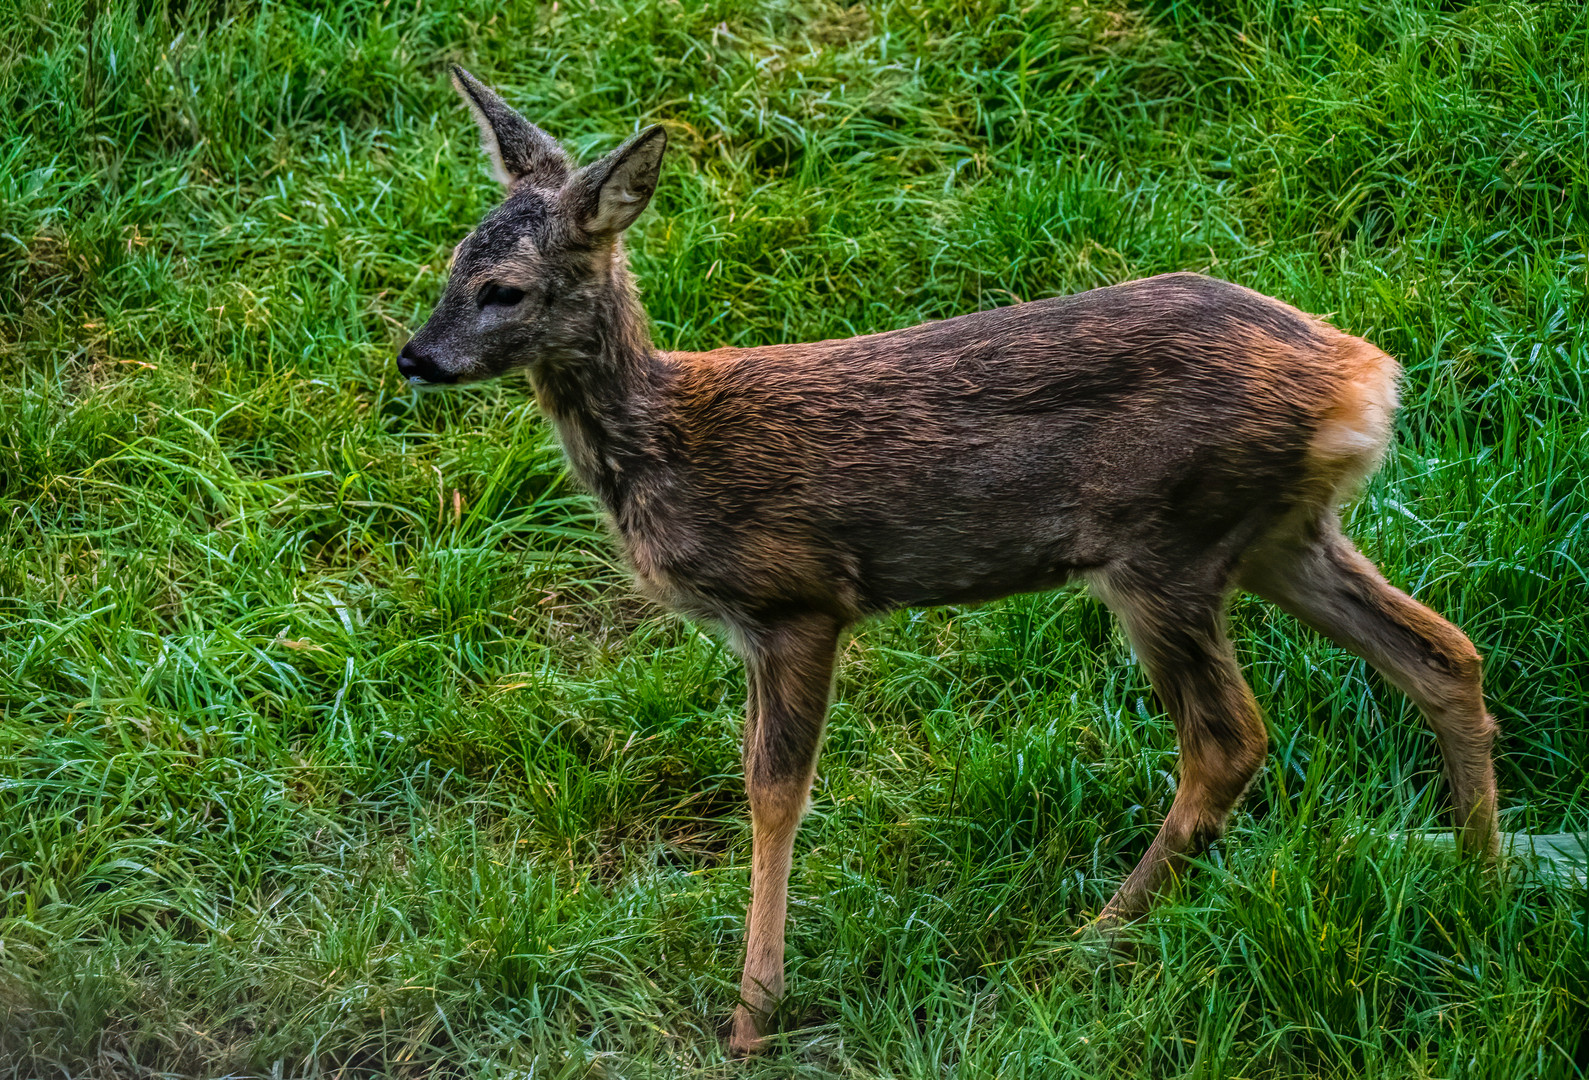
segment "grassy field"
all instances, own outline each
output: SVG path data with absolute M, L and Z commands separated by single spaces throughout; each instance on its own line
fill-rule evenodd
M 1107 613 L 1081 593 L 900 615 L 861 630 L 846 649 L 812 814 L 796 850 L 786 1035 L 770 1059 L 727 1062 L 717 1032 L 735 1002 L 750 855 L 736 744 L 744 675 L 718 639 L 637 600 L 521 380 L 418 397 L 397 379 L 392 354 L 437 298 L 449 250 L 498 195 L 444 67 L 460 60 L 586 158 L 652 121 L 672 136 L 661 189 L 630 243 L 660 346 L 695 348 L 849 335 L 1181 268 L 1214 273 L 1318 312 L 1396 354 L 1408 369 L 1398 448 L 1350 517 L 1352 532 L 1394 580 L 1462 625 L 1486 655 L 1506 829 L 1589 830 L 1589 334 L 1589 9 L 1573 2 L 1013 0 L 701 0 L 214 3 L 0 1 L 0 1076 L 1584 1077 L 1589 1074 L 1589 901 L 1584 890 L 1515 875 L 1496 882 L 1396 836 L 1440 825 L 1445 796 L 1432 739 L 1403 700 L 1358 662 L 1250 598 L 1234 606 L 1238 645 L 1270 724 L 1275 752 L 1224 841 L 1142 930 L 1135 964 L 1095 969 L 1071 941 L 1145 847 L 1173 792 L 1174 734 Z

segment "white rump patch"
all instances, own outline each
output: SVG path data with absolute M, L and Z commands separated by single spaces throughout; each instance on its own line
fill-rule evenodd
M 1349 357 L 1358 362 L 1357 370 L 1342 385 L 1336 403 L 1325 413 L 1310 445 L 1310 457 L 1334 474 L 1338 492 L 1347 495 L 1379 466 L 1391 437 L 1394 417 L 1398 403 L 1397 380 L 1399 369 L 1392 359 L 1365 343 Z

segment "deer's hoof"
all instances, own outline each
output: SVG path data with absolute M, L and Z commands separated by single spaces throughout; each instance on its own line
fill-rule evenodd
M 742 1005 L 736 1009 L 733 1017 L 731 1030 L 726 1048 L 732 1057 L 744 1057 L 763 1054 L 768 1050 L 768 1039 L 761 1031 L 761 1027 L 755 1015 L 746 1006 Z
M 1080 927 L 1073 936 L 1072 959 L 1076 965 L 1096 971 L 1112 970 L 1117 974 L 1123 974 L 1122 968 L 1129 968 L 1136 960 L 1136 944 L 1130 931 L 1130 922 L 1106 913 L 1098 918 Z

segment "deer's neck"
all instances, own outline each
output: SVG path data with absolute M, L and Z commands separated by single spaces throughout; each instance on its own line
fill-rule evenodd
M 645 315 L 619 249 L 614 254 L 612 275 L 594 301 L 599 309 L 588 338 L 574 342 L 564 355 L 542 365 L 534 374 L 535 389 L 542 409 L 557 429 L 575 475 L 617 515 L 630 489 L 656 453 L 652 425 L 648 422 L 660 361 L 653 348 Z

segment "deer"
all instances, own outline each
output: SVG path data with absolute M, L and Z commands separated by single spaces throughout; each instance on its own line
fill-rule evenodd
M 1401 369 L 1387 353 L 1283 302 L 1206 275 L 1172 273 L 853 338 L 691 352 L 656 349 L 628 264 L 623 238 L 657 190 L 667 133 L 651 125 L 596 161 L 579 168 L 560 145 L 460 66 L 451 79 L 471 112 L 504 197 L 456 247 L 440 301 L 396 357 L 399 373 L 415 386 L 466 383 L 524 369 L 542 414 L 555 426 L 573 476 L 598 499 L 638 588 L 666 609 L 719 628 L 744 663 L 748 688 L 741 759 L 751 821 L 751 890 L 739 1000 L 727 1028 L 731 1054 L 765 1052 L 784 989 L 785 929 L 793 844 L 810 797 L 842 640 L 861 622 L 899 608 L 976 603 L 1082 582 L 1116 617 L 1177 733 L 1179 781 L 1157 835 L 1091 925 L 1113 931 L 1138 919 L 1221 831 L 1268 755 L 1268 732 L 1227 633 L 1227 607 L 1238 590 L 1266 599 L 1369 664 L 1413 701 L 1437 738 L 1461 851 L 1486 861 L 1498 856 L 1493 716 L 1485 708 L 1479 652 L 1458 628 L 1390 583 L 1344 534 L 1340 511 L 1379 466 L 1391 440 Z

